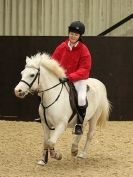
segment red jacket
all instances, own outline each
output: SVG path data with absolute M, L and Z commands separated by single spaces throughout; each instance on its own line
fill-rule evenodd
M 75 81 L 82 80 L 90 78 L 89 77 L 91 66 L 91 57 L 90 53 L 88 49 L 83 43 L 79 41 L 77 46 L 72 48 L 72 50 L 71 51 L 68 45 L 68 40 L 65 40 L 67 41 L 61 43 L 55 50 L 52 56 L 53 59 L 57 60 L 66 71 L 66 74 L 69 80 L 74 82 Z

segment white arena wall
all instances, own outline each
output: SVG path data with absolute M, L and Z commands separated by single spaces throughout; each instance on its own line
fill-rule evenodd
M 77 20 L 81 20 L 86 26 L 86 31 L 85 36 L 95 36 L 121 20 L 131 14 L 133 9 L 133 0 L 0 0 L 0 35 L 3 36 L 67 36 L 67 28 L 71 21 Z M 112 32 L 107 35 L 109 36 L 133 36 L 133 23 L 131 19 L 130 21 L 126 23 L 117 29 Z

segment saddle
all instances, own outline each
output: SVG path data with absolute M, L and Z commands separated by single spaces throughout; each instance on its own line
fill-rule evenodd
M 78 95 L 74 85 L 71 81 L 67 81 L 67 83 L 69 87 L 70 91 L 69 92 L 69 97 L 70 103 L 72 110 L 72 114 L 68 122 L 70 122 L 76 114 L 79 116 L 80 119 L 80 116 L 78 112 Z M 89 86 L 87 85 L 86 91 L 88 92 L 89 90 Z M 88 101 L 86 97 L 86 102 L 88 107 Z

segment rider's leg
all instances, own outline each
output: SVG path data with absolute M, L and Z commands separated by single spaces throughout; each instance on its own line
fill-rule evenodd
M 75 134 L 78 134 L 79 135 L 83 133 L 82 130 L 82 126 L 86 113 L 87 104 L 86 101 L 86 80 L 80 80 L 82 81 L 78 81 L 74 83 L 75 87 L 77 91 L 78 97 L 78 112 L 79 114 L 77 119 L 77 123 L 75 127 Z
M 78 106 L 78 113 L 79 113 L 77 121 L 78 124 L 83 124 L 84 118 L 86 114 L 86 110 L 87 106 L 85 105 L 83 106 Z M 81 118 L 80 119 L 80 117 L 81 117 Z

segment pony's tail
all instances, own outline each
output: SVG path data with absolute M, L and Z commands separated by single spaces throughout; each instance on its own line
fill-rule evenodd
M 105 97 L 102 107 L 102 112 L 97 122 L 97 125 L 101 127 L 105 127 L 106 125 L 106 123 L 109 119 L 109 117 L 111 109 L 111 104 L 109 100 Z

